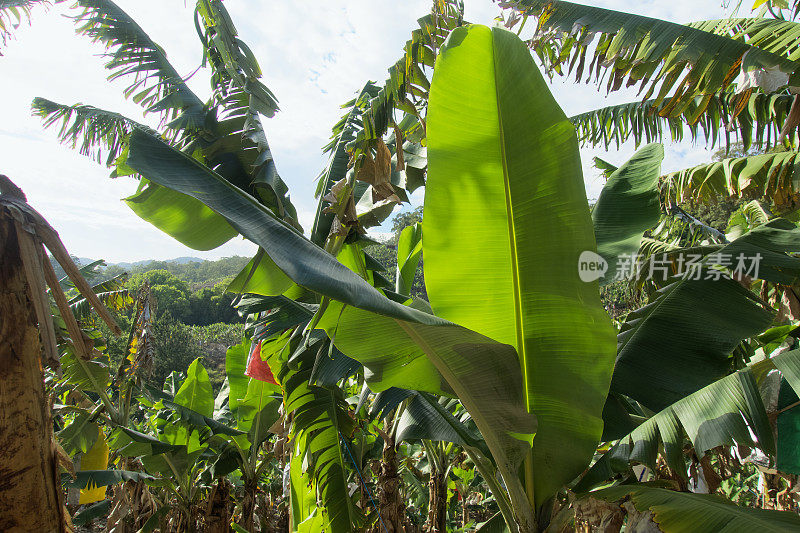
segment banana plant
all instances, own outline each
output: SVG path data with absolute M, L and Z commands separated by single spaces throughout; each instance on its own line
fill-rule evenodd
M 492 492 L 503 499 L 496 502 L 510 515 L 509 502 L 497 485 L 497 473 L 491 462 L 484 459 L 489 454 L 484 441 L 468 414 L 456 399 L 437 398 L 429 394 L 396 388 L 392 388 L 375 395 L 369 407 L 369 417 L 373 419 L 383 419 L 383 430 L 379 426 L 375 429 L 384 442 L 384 452 L 381 475 L 385 475 L 384 469 L 394 473 L 399 470 L 398 465 L 388 465 L 390 452 L 403 442 L 421 444 L 428 463 L 428 517 L 426 523 L 434 530 L 445 530 L 446 510 L 448 480 L 453 467 L 450 461 L 463 452 L 468 455 L 486 483 L 492 487 Z M 371 391 L 364 389 L 357 409 L 366 404 Z M 395 503 L 395 507 L 404 507 L 403 503 Z
M 485 337 L 472 333 L 409 307 L 394 304 L 391 300 L 378 298 L 378 294 L 373 292 L 349 270 L 345 270 L 329 256 L 317 252 L 298 238 L 291 237 L 298 245 L 294 247 L 292 262 L 287 261 L 288 257 L 281 254 L 275 244 L 282 244 L 280 239 L 274 239 L 278 233 L 287 238 L 298 234 L 288 233 L 271 223 L 268 217 L 259 216 L 259 227 L 254 226 L 255 220 L 246 214 L 254 205 L 231 189 L 210 172 L 171 151 L 167 145 L 143 132 L 136 131 L 131 136 L 128 163 L 150 179 L 163 184 L 168 183 L 183 192 L 202 195 L 213 200 L 209 202 L 210 206 L 228 214 L 235 225 L 246 230 L 250 237 L 268 252 L 274 263 L 300 285 L 347 304 L 363 308 L 363 311 L 329 302 L 323 320 L 320 324 L 343 352 L 373 370 L 376 364 L 381 363 L 380 381 L 373 380 L 370 386 L 380 390 L 400 381 L 411 370 L 406 364 L 401 374 L 391 370 L 397 363 L 391 363 L 389 367 L 377 359 L 374 352 L 365 338 L 371 334 L 370 330 L 387 332 L 386 328 L 395 320 L 394 335 L 398 342 L 396 346 L 384 351 L 395 351 L 422 350 L 416 358 L 416 368 L 428 368 L 424 374 L 418 371 L 414 380 L 416 387 L 436 393 L 452 391 L 457 393 L 470 411 L 487 441 L 492 441 L 489 446 L 508 486 L 513 487 L 511 497 L 515 504 L 515 512 L 521 513 L 517 520 L 527 528 L 534 527 L 532 511 L 526 509 L 524 502 L 528 499 L 512 472 L 525 454 L 524 435 L 532 435 L 532 426 L 523 420 L 529 416 L 527 402 L 533 403 L 534 394 L 528 394 L 530 400 L 526 401 L 513 381 L 515 375 L 522 381 L 520 364 L 516 357 L 503 355 L 506 349 L 503 344 L 490 341 Z M 600 414 L 606 386 L 600 383 L 610 377 L 610 362 L 613 358 L 613 344 L 609 342 L 608 363 L 604 365 L 597 362 L 596 389 L 586 389 L 587 396 L 597 396 L 597 401 L 588 411 L 584 411 L 582 406 L 575 411 L 576 420 L 573 425 L 565 427 L 556 424 L 552 438 L 558 440 L 558 434 L 571 434 L 579 442 L 584 442 L 586 459 L 580 460 L 574 455 L 563 454 L 563 465 L 551 466 L 551 461 L 546 469 L 561 473 L 548 472 L 539 478 L 544 488 L 538 501 L 539 506 L 551 497 L 557 486 L 578 474 L 584 461 L 590 457 L 600 433 Z M 571 183 L 568 195 L 575 195 L 577 200 L 567 209 L 576 216 L 583 216 L 584 240 L 577 243 L 573 249 L 566 251 L 553 250 L 555 257 L 563 256 L 560 261 L 571 266 L 569 270 L 573 272 L 581 248 L 594 248 L 592 241 L 592 231 L 580 178 L 577 174 Z M 596 290 L 592 293 L 592 284 L 582 285 L 575 272 L 572 285 L 585 291 L 584 300 L 589 301 L 596 300 L 596 311 L 588 311 L 601 332 L 606 328 L 599 338 L 595 338 L 596 333 L 590 331 L 584 339 L 576 339 L 566 326 L 557 326 L 553 334 L 569 336 L 576 342 L 596 345 L 603 335 L 610 341 L 614 338 L 609 322 L 603 316 Z M 483 405 L 478 399 L 487 389 L 486 384 L 474 381 L 475 371 L 488 363 L 485 350 L 490 350 L 495 354 L 492 358 L 492 367 L 504 361 L 504 372 L 500 376 L 495 369 L 491 372 L 499 378 L 505 378 L 507 384 L 495 389 L 491 396 L 494 400 L 491 405 Z M 525 82 L 534 87 L 539 83 L 538 90 L 529 90 L 528 94 L 541 96 L 544 81 L 532 74 L 535 68 L 528 54 L 518 41 L 510 40 L 498 45 L 499 52 L 507 52 L 515 61 L 522 61 L 522 70 L 528 77 Z M 481 50 L 487 60 L 492 57 L 482 50 L 492 41 L 485 36 L 472 38 L 469 43 L 475 51 Z M 316 264 L 312 271 L 308 269 L 298 270 L 295 265 L 301 254 L 307 252 L 309 260 L 313 257 Z M 573 145 L 574 153 L 564 155 L 564 164 L 570 164 L 573 171 L 577 166 L 577 140 Z M 555 383 L 541 384 L 546 391 L 543 396 L 564 394 L 563 389 L 559 392 Z M 465 357 L 476 365 L 475 369 L 465 374 L 466 370 L 455 363 Z M 364 328 L 365 316 L 371 316 L 370 311 L 397 318 L 380 318 L 376 315 L 369 320 L 370 328 Z M 334 288 L 323 280 L 336 272 L 340 283 Z M 508 400 L 500 401 L 496 392 L 501 390 L 520 396 L 508 396 Z M 468 338 L 472 338 L 473 348 L 466 352 L 460 348 Z M 503 416 L 483 416 L 483 411 L 503 412 Z M 547 108 L 551 120 L 558 119 L 559 111 L 551 111 L 545 106 L 538 106 Z M 487 84 L 486 94 L 495 94 L 498 88 Z M 575 310 L 564 306 L 564 316 L 573 311 L 578 312 L 579 308 L 576 301 Z M 571 127 L 561 113 L 564 121 L 564 132 L 568 136 Z M 535 388 L 536 376 L 530 376 L 529 389 Z M 511 34 L 498 33 L 498 39 L 512 39 Z M 596 422 L 589 422 L 588 427 L 593 429 L 590 433 L 584 429 L 593 416 Z M 472 70 L 481 71 L 487 68 L 483 63 L 479 69 L 473 66 Z M 435 366 L 428 366 L 426 355 L 431 358 Z M 490 135 L 492 131 L 490 122 L 484 129 Z M 540 256 L 544 262 L 548 254 L 543 251 Z M 436 375 L 440 372 L 445 375 L 446 382 Z M 556 326 L 558 320 L 551 316 L 552 325 Z M 429 182 L 433 171 L 429 161 Z M 451 331 L 451 339 L 444 335 L 444 331 Z M 500 133 L 495 125 L 494 135 L 499 137 Z M 512 296 L 510 310 L 513 314 L 514 305 Z M 533 479 L 529 476 L 529 487 L 533 487 Z M 502 184 L 503 174 L 496 174 Z M 435 305 L 436 297 L 431 293 L 431 299 Z M 266 231 L 265 223 L 274 228 Z M 542 405 L 547 405 L 552 400 L 542 401 Z M 481 30 L 475 29 L 473 35 L 478 35 Z M 521 323 L 514 327 L 512 320 L 511 328 L 522 327 Z M 428 128 L 433 127 L 428 116 Z M 464 30 L 455 30 L 462 34 L 468 33 Z M 429 138 L 429 152 L 433 147 Z M 557 183 L 556 176 L 555 171 L 552 178 Z M 568 350 L 566 343 L 561 350 Z M 566 265 L 562 269 L 567 276 Z M 538 107 L 531 102 L 530 108 Z M 504 232 L 508 234 L 508 223 Z M 323 271 L 328 274 L 320 278 Z M 520 413 L 510 417 L 509 413 Z M 555 105 L 550 99 L 548 105 Z M 507 342 L 512 339 L 500 338 Z M 521 46 L 515 48 L 515 42 Z M 596 414 L 590 414 L 593 408 Z M 558 228 L 547 228 L 551 231 Z
M 135 124 L 121 122 L 117 172 L 142 176 L 141 201 L 166 193 L 144 217 L 156 220 L 176 206 L 192 220 L 226 230 L 219 240 L 238 232 L 262 248 L 240 281 L 246 291 L 255 279 L 263 296 L 293 300 L 283 304 L 307 315 L 266 335 L 259 355 L 279 364 L 273 373 L 282 386 L 285 408 L 293 414 L 292 500 L 295 529 L 348 531 L 359 521 L 346 497 L 334 502 L 347 478 L 340 443 L 342 399 L 334 389 L 314 385 L 312 377 L 322 347 L 333 348 L 364 366 L 364 381 L 377 393 L 396 387 L 461 399 L 488 447 L 484 462 L 499 471 L 505 485 L 493 485 L 507 526 L 515 531 L 538 531 L 547 527 L 556 496 L 587 467 L 602 436 L 604 414 L 616 354 L 613 328 L 599 301 L 597 282 L 583 282 L 576 271 L 582 251 L 596 251 L 595 234 L 585 195 L 575 130 L 553 99 L 526 46 L 509 31 L 464 25 L 457 12 L 438 26 L 439 2 L 434 14 L 414 36 L 385 86 L 368 102 L 359 100 L 360 124 L 349 152 L 354 165 L 340 180 L 322 186 L 335 217 L 322 247 L 298 232 L 280 186 L 261 187 L 261 180 L 215 165 L 216 149 L 195 138 L 197 104 L 171 74 L 153 42 L 138 40 L 154 60 L 160 100 L 146 89 L 140 98 L 152 111 L 168 110 L 182 134 L 160 136 Z M 405 138 L 413 131 L 425 133 L 427 171 L 423 247 L 429 302 L 387 296 L 362 250 L 355 188 L 364 182 L 369 214 L 379 202 L 396 203 L 397 187 L 390 178 L 405 156 Z M 255 98 L 245 103 L 241 81 L 258 74 L 243 47 L 236 56 L 249 60 L 233 73 L 213 58 L 229 49 L 233 34 L 208 37 L 226 28 L 205 21 L 204 42 L 215 71 L 220 112 L 249 114 L 262 111 Z M 677 333 L 673 306 L 662 306 L 682 285 L 665 292 L 664 300 L 641 312 L 642 320 L 629 324 L 623 346 L 652 338 L 641 331 Z M 414 117 L 395 130 L 394 156 L 385 140 L 396 108 Z M 725 300 L 730 306 L 750 301 L 754 317 L 766 316 L 766 309 L 742 290 Z M 709 37 L 710 50 L 734 55 L 750 48 Z M 89 10 L 103 9 L 112 24 L 125 18 L 107 2 L 82 2 Z M 88 16 L 84 32 L 119 47 L 105 27 L 96 27 Z M 184 430 L 186 455 L 204 449 L 194 431 Z M 788 61 L 765 52 L 752 55 L 766 65 L 791 68 Z M 695 84 L 670 101 L 682 105 L 706 89 Z M 734 329 L 715 355 L 754 332 Z M 714 82 L 726 83 L 706 49 L 704 57 Z M 122 71 L 131 64 L 130 35 L 120 49 Z M 779 267 L 791 258 L 776 249 L 772 274 L 787 276 Z M 267 174 L 271 160 L 265 141 L 256 146 Z M 177 227 L 158 222 L 174 234 L 205 226 Z M 670 329 L 650 317 L 666 312 Z M 202 3 L 197 12 L 208 18 L 213 6 Z M 73 141 L 81 130 L 72 128 L 62 137 Z M 234 95 L 225 94 L 223 86 L 238 84 Z M 436 60 L 432 81 L 423 72 Z M 742 242 L 752 251 L 762 245 L 751 240 Z M 91 124 L 91 117 L 77 116 L 78 124 Z M 678 30 L 670 26 L 662 44 Z M 226 138 L 212 128 L 211 139 Z M 182 500 L 192 502 L 191 486 Z M 658 68 L 660 56 L 646 66 Z M 304 460 L 314 468 L 304 473 Z M 314 512 L 318 498 L 324 505 Z
M 243 431 L 214 418 L 215 401 L 208 375 L 198 359 L 189 366 L 183 381 L 175 376 L 165 384 L 164 391 L 149 387 L 138 401 L 145 409 L 142 422 L 133 428 L 116 426 L 110 440 L 110 446 L 121 457 L 141 462 L 146 472 L 155 478 L 147 483 L 163 490 L 164 495 L 156 511 L 149 518 L 145 530 L 150 530 L 157 525 L 169 522 L 172 528 L 182 531 L 195 531 L 198 523 L 198 504 L 208 497 L 214 478 L 220 476 L 214 470 L 216 455 L 212 450 L 219 449 L 221 443 L 244 436 Z
M 229 348 L 226 355 L 226 381 L 217 397 L 214 418 L 221 421 L 230 421 L 231 426 L 240 431 L 238 435 L 217 435 L 218 441 L 213 446 L 219 456 L 213 467 L 215 477 L 223 476 L 238 469 L 241 476 L 244 493 L 241 502 L 241 527 L 251 531 L 254 526 L 255 510 L 258 486 L 265 473 L 271 466 L 273 458 L 265 448 L 270 432 L 280 417 L 279 411 L 282 401 L 282 391 L 276 382 L 265 381 L 268 377 L 250 372 L 254 377 L 245 376 L 252 367 L 248 363 L 248 358 L 260 359 L 261 343 L 251 347 L 249 339 L 240 344 Z

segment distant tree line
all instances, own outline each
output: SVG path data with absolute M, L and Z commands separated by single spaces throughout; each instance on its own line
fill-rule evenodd
M 152 261 L 145 264 L 139 264 L 128 267 L 124 267 L 117 265 L 109 265 L 105 270 L 109 276 L 126 273 L 132 276 L 155 270 L 165 270 L 187 284 L 190 289 L 195 290 L 204 287 L 212 287 L 224 281 L 228 281 L 242 270 L 248 262 L 250 258 L 238 256 L 232 256 L 213 261 L 208 260 L 183 262 L 169 261 Z
M 146 281 L 150 283 L 151 291 L 158 303 L 157 314 L 158 319 L 168 315 L 173 319 L 187 325 L 202 326 L 218 323 L 233 323 L 242 321 L 232 304 L 235 295 L 225 292 L 229 280 L 221 281 L 210 287 L 203 287 L 193 292 L 187 282 L 165 269 L 157 269 L 132 275 L 125 285 L 134 295 Z

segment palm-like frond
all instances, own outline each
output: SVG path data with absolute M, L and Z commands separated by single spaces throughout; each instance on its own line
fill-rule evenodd
M 108 309 L 118 313 L 132 305 L 134 301 L 132 297 L 124 286 L 124 282 L 129 278 L 126 272 L 115 277 L 93 286 L 92 289 L 100 300 Z M 69 300 L 69 304 L 74 313 L 79 320 L 87 319 L 92 309 L 91 304 L 81 295 L 79 294 Z
M 204 60 L 212 69 L 211 84 L 214 91 L 212 102 L 216 113 L 215 120 L 209 120 L 205 125 L 209 132 L 201 139 L 196 139 L 188 150 L 200 147 L 208 165 L 238 187 L 253 195 L 285 221 L 299 228 L 296 211 L 289 198 L 287 186 L 279 176 L 259 114 L 272 117 L 278 109 L 277 100 L 273 94 L 260 80 L 262 72 L 253 53 L 241 39 L 223 3 L 218 0 L 198 0 L 195 12 L 196 27 L 204 48 Z M 187 123 L 180 117 L 168 125 L 171 129 L 186 129 Z
M 759 18 L 732 18 L 694 22 L 687 25 L 708 32 L 744 41 L 748 45 L 757 47 L 762 50 L 783 56 L 792 61 L 800 60 L 800 48 L 797 43 L 800 38 L 800 24 L 792 21 L 761 17 Z
M 195 20 L 199 35 L 204 45 L 204 56 L 212 68 L 212 86 L 218 98 L 225 99 L 231 91 L 244 91 L 248 96 L 251 110 L 272 118 L 278 108 L 277 100 L 271 91 L 259 81 L 262 72 L 254 55 L 247 45 L 238 38 L 238 33 L 226 9 L 220 0 L 198 0 L 195 13 Z
M 0 44 L 5 45 L 9 38 L 13 37 L 13 30 L 17 28 L 24 20 L 30 20 L 32 6 L 39 4 L 49 5 L 52 0 L 0 0 Z M 64 0 L 55 0 L 59 2 Z
M 769 147 L 776 142 L 791 107 L 793 96 L 786 94 L 776 94 L 752 93 L 746 98 L 729 93 L 713 95 L 710 99 L 696 97 L 677 117 L 662 112 L 667 104 L 655 105 L 655 100 L 638 101 L 600 108 L 570 117 L 577 130 L 579 138 L 583 144 L 592 146 L 603 145 L 607 150 L 614 143 L 618 149 L 620 144 L 632 138 L 636 147 L 643 143 L 660 142 L 667 136 L 673 141 L 682 141 L 688 133 L 689 139 L 694 142 L 701 138 L 714 147 L 718 142 L 722 145 L 721 135 L 727 147 L 731 144 L 731 133 L 735 134 L 743 142 L 745 151 L 753 145 Z M 789 139 L 795 138 L 793 130 Z
M 126 140 L 133 128 L 150 129 L 146 126 L 138 123 L 120 114 L 81 104 L 69 105 L 60 104 L 37 96 L 32 103 L 32 113 L 42 119 L 46 129 L 57 124 L 59 141 L 74 148 L 78 147 L 80 153 L 108 166 L 112 166 L 124 149 Z
M 717 197 L 749 198 L 762 198 L 772 201 L 778 211 L 784 211 L 792 208 L 798 201 L 797 195 L 800 190 L 800 152 L 794 151 L 761 154 L 749 157 L 733 158 L 694 167 L 669 174 L 662 178 L 662 186 L 670 197 L 674 197 L 679 203 L 695 198 L 707 203 Z
M 530 45 L 548 69 L 560 73 L 565 69 L 579 80 L 583 77 L 590 45 L 596 38 L 597 44 L 588 67 L 589 77 L 601 81 L 601 73 L 608 69 L 607 90 L 612 91 L 639 83 L 646 100 L 655 95 L 654 105 L 667 104 L 659 111 L 665 116 L 680 116 L 698 95 L 704 97 L 697 106 L 701 113 L 714 95 L 727 89 L 740 70 L 763 69 L 776 69 L 790 75 L 800 71 L 800 65 L 781 55 L 752 46 L 739 39 L 734 39 L 692 27 L 637 15 L 557 0 L 515 0 L 501 3 L 505 7 L 512 7 L 538 18 L 538 29 Z
M 189 89 L 184 80 L 170 63 L 164 50 L 148 36 L 146 32 L 124 11 L 110 0 L 78 0 L 76 7 L 84 8 L 82 13 L 75 17 L 78 33 L 106 46 L 108 61 L 105 67 L 111 71 L 109 79 L 129 78 L 133 80 L 125 91 L 126 97 L 131 97 L 148 111 L 159 111 L 173 117 L 182 111 L 193 118 L 192 123 L 193 127 L 201 127 L 204 115 L 202 101 Z

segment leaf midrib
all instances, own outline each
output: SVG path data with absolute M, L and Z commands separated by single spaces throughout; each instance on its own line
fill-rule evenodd
M 517 342 L 517 350 L 523 376 L 523 390 L 526 407 L 530 404 L 530 396 L 527 377 L 528 373 L 523 322 L 521 304 L 522 297 L 519 279 L 519 265 L 517 255 L 516 235 L 514 221 L 505 144 L 505 139 L 497 75 L 499 71 L 495 49 L 494 31 L 491 29 L 493 63 L 494 67 L 493 77 L 494 81 L 496 111 L 498 119 L 498 129 L 500 149 L 500 156 L 502 164 L 506 207 L 506 214 L 509 238 L 509 244 L 511 259 L 512 281 L 512 289 L 514 301 L 515 327 Z

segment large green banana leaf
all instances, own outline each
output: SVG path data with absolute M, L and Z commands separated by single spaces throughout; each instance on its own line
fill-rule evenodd
M 410 400 L 398 421 L 396 437 L 397 442 L 405 440 L 409 441 L 417 439 L 452 442 L 464 446 L 469 446 L 480 449 L 483 453 L 485 447 L 482 437 L 478 435 L 461 419 L 455 417 L 443 403 L 447 399 L 438 399 L 426 393 L 413 392 Z
M 664 150 L 661 144 L 651 144 L 644 147 L 610 175 L 592 211 L 592 216 L 598 253 L 607 261 L 608 269 L 600 279 L 600 284 L 604 285 L 614 280 L 619 258 L 626 255 L 630 257 L 638 251 L 644 232 L 657 224 L 661 214 L 658 185 Z
M 631 462 L 641 463 L 655 470 L 657 456 L 662 453 L 669 467 L 679 476 L 686 477 L 687 463 L 683 451 L 685 433 L 699 456 L 714 448 L 736 444 L 760 448 L 767 455 L 776 455 L 776 445 L 766 408 L 759 392 L 757 377 L 772 368 L 778 368 L 786 376 L 785 369 L 800 366 L 800 350 L 791 350 L 727 376 L 681 399 L 649 418 L 629 434 L 624 436 L 589 469 L 574 490 L 580 492 L 604 482 L 618 473 L 627 471 Z M 796 375 L 788 375 L 787 379 L 791 384 L 800 385 Z
M 196 422 L 212 417 L 214 409 L 214 398 L 213 391 L 208 374 L 198 358 L 191 363 L 187 370 L 187 375 L 174 397 L 174 404 L 179 408 L 175 409 L 180 413 L 182 406 L 200 417 Z M 190 424 L 182 424 L 168 423 L 163 428 L 163 435 L 169 443 L 179 445 L 187 445 L 189 454 L 201 448 L 199 432 Z
M 725 280 L 680 278 L 661 290 L 649 304 L 629 314 L 618 336 L 618 354 L 611 386 L 612 391 L 630 396 L 652 410 L 660 410 L 727 374 L 731 367 L 730 354 L 739 342 L 766 329 L 772 322 L 774 314 L 763 306 L 750 292 L 735 281 Z
M 422 253 L 422 225 L 418 223 L 403 229 L 398 240 L 397 247 L 397 266 L 395 292 L 408 296 L 411 292 L 417 270 Z
M 325 524 L 319 529 L 335 533 L 355 531 L 357 527 L 357 514 L 348 494 L 346 460 L 341 447 L 345 435 L 353 433 L 353 421 L 349 414 L 346 401 L 339 387 L 320 387 L 309 383 L 316 351 L 314 347 L 305 349 L 294 363 L 300 366 L 297 371 L 292 370 L 286 365 L 282 365 L 278 378 L 283 388 L 286 413 L 293 417 L 291 439 L 299 444 L 295 450 L 303 470 L 313 484 L 317 497 L 317 506 Z M 305 519 L 310 515 L 307 508 L 301 516 Z
M 658 411 L 727 374 L 731 367 L 730 354 L 740 341 L 767 329 L 775 314 L 737 281 L 716 278 L 713 271 L 703 270 L 697 280 L 689 276 L 675 278 L 647 305 L 629 314 L 618 336 L 618 354 L 611 386 L 611 391 L 632 397 L 650 409 Z M 746 260 L 745 266 L 748 270 L 752 265 L 752 258 L 760 257 L 757 272 L 750 270 L 748 276 L 777 283 L 790 284 L 800 277 L 800 259 L 786 254 L 800 250 L 800 228 L 785 219 L 777 219 L 757 227 L 734 241 L 718 248 L 703 260 L 709 265 L 726 263 L 735 268 L 740 253 Z
M 138 216 L 190 248 L 203 251 L 217 248 L 237 235 L 237 231 L 228 224 L 225 219 L 194 198 L 150 182 L 143 190 L 123 200 Z
M 220 214 L 245 237 L 262 247 L 278 267 L 290 278 L 301 286 L 345 303 L 378 313 L 412 321 L 429 321 L 436 324 L 447 324 L 445 320 L 434 318 L 422 312 L 394 303 L 322 249 L 312 243 L 291 226 L 277 219 L 273 213 L 250 195 L 230 183 L 207 167 L 152 135 L 136 129 L 130 137 L 130 154 L 127 164 L 151 181 L 198 199 L 211 209 Z
M 433 78 L 428 111 L 428 177 L 425 203 L 423 240 L 426 286 L 435 314 L 516 348 L 520 355 L 527 407 L 539 419 L 533 452 L 536 505 L 540 505 L 581 472 L 592 455 L 602 432 L 601 408 L 607 394 L 614 356 L 614 331 L 600 301 L 596 282 L 586 283 L 579 278 L 578 267 L 580 253 L 596 250 L 574 128 L 552 97 L 527 48 L 515 35 L 502 29 L 473 26 L 454 30 L 440 53 Z
M 208 373 L 197 358 L 189 366 L 187 370 L 187 376 L 180 388 L 174 396 L 174 402 L 201 414 L 206 417 L 213 417 L 214 403 L 213 391 Z
M 788 511 L 777 511 L 754 508 L 740 507 L 720 496 L 713 495 L 676 492 L 661 488 L 639 485 L 624 485 L 599 490 L 589 493 L 593 497 L 613 502 L 630 497 L 637 510 L 643 512 L 649 509 L 653 514 L 653 519 L 664 533 L 738 533 L 742 532 L 781 533 L 800 530 L 800 517 L 795 513 Z
M 394 371 L 395 376 L 383 384 L 384 389 L 393 386 L 406 387 L 409 380 L 427 383 L 425 391 L 439 394 L 456 392 L 484 435 L 509 489 L 513 492 L 519 458 L 529 446 L 529 441 L 535 429 L 535 419 L 524 410 L 521 378 L 516 356 L 512 348 L 419 310 L 399 304 L 387 298 L 366 281 L 289 226 L 276 219 L 267 208 L 211 170 L 152 135 L 138 130 L 131 135 L 129 165 L 148 179 L 199 199 L 212 209 L 221 214 L 246 237 L 263 248 L 277 266 L 298 285 L 349 305 L 340 313 L 332 312 L 331 325 L 340 316 L 333 340 L 342 352 L 368 367 L 373 363 L 384 365 L 375 375 L 377 381 Z M 358 338 L 366 336 L 374 341 L 392 339 L 387 333 L 399 330 L 405 335 L 397 340 L 399 352 L 365 350 Z M 409 363 L 415 359 L 427 357 L 431 362 L 426 365 L 428 375 L 418 375 Z M 502 363 L 503 372 L 496 369 L 497 360 Z M 434 367 L 443 377 L 433 374 Z M 584 213 L 588 221 L 588 209 L 584 207 Z
M 226 350 L 225 369 L 228 385 L 229 392 L 228 397 L 228 408 L 236 415 L 239 402 L 244 398 L 247 392 L 249 382 L 249 378 L 245 375 L 249 353 L 251 348 L 251 344 L 249 340 L 245 340 L 241 343 L 230 347 Z
M 276 266 L 269 256 L 260 248 L 254 257 L 242 270 L 227 287 L 227 292 L 257 294 L 265 296 L 276 296 L 282 294 L 293 285 L 292 281 Z

